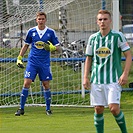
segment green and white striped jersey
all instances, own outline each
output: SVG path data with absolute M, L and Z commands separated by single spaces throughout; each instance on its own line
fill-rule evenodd
M 100 84 L 107 84 L 115 82 L 118 82 L 118 80 L 122 73 L 121 60 L 121 52 L 123 52 L 129 50 L 130 48 L 124 36 L 121 32 L 118 32 L 111 30 L 110 31 L 106 36 L 102 37 L 100 32 L 98 32 L 94 34 L 92 34 L 89 38 L 86 50 L 86 55 L 88 56 L 92 56 L 93 60 L 92 67 L 91 79 L 91 83 Z

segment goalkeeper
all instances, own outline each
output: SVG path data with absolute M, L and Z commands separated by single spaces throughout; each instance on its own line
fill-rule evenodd
M 35 80 L 37 73 L 44 89 L 44 98 L 46 105 L 46 113 L 47 115 L 51 115 L 52 113 L 50 108 L 51 100 L 50 79 L 51 80 L 52 80 L 52 76 L 50 66 L 50 52 L 58 50 L 58 52 L 60 48 L 58 39 L 54 30 L 50 28 L 45 25 L 47 18 L 46 19 L 46 14 L 43 12 L 38 12 L 36 18 L 37 26 L 32 28 L 28 30 L 25 41 L 25 45 L 22 48 L 17 59 L 17 66 L 21 68 L 25 68 L 24 67 L 22 60 L 22 59 L 28 48 L 30 45 L 30 52 L 28 56 L 28 60 L 26 68 L 24 75 L 24 82 L 21 95 L 20 98 L 20 107 L 15 114 L 15 116 L 19 116 L 24 114 L 24 108 L 28 94 L 29 89 L 32 82 Z

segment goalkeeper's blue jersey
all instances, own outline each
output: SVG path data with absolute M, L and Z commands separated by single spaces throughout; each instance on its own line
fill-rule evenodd
M 36 27 L 34 27 L 28 30 L 26 37 L 25 42 L 27 45 L 30 45 L 30 51 L 28 57 L 28 64 L 37 65 L 43 65 L 50 66 L 50 52 L 45 50 L 42 45 L 44 41 L 46 44 L 49 41 L 55 46 L 59 45 L 59 43 L 58 39 L 54 30 L 46 26 L 44 30 L 39 30 L 37 25 Z

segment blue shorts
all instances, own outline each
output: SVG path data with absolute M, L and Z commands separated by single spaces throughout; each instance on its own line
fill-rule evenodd
M 29 64 L 31 65 L 27 64 L 26 69 L 24 74 L 24 78 L 28 78 L 32 80 L 33 81 L 34 81 L 37 75 L 38 74 L 40 81 L 43 81 L 52 80 L 52 75 L 50 66 L 45 66 L 39 65 L 41 66 L 36 66 Z

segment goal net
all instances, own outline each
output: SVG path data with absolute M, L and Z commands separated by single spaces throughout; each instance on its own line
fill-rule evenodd
M 21 91 L 23 84 L 23 77 L 24 69 L 19 69 L 16 65 L 16 59 L 24 42 L 25 35 L 28 29 L 36 25 L 35 19 L 37 11 L 43 11 L 47 13 L 47 25 L 55 30 L 58 36 L 60 41 L 64 41 L 67 45 L 76 40 L 83 40 L 86 45 L 89 35 L 98 30 L 96 23 L 96 17 L 97 11 L 103 7 L 102 0 L 2 0 L 0 3 L 0 65 L 0 107 L 18 106 L 20 101 L 20 97 Z M 81 94 L 82 84 L 81 78 L 82 76 L 81 64 L 78 69 L 74 69 L 75 62 L 79 63 L 80 60 L 73 61 L 70 56 L 69 65 L 66 56 L 63 61 L 66 59 L 65 63 L 61 63 L 64 56 L 60 56 L 60 53 L 51 53 L 51 64 L 53 79 L 51 82 L 52 102 L 53 106 L 89 106 L 89 91 L 85 91 L 84 99 Z M 45 103 L 43 95 L 43 91 L 41 83 L 37 76 L 34 83 L 32 83 L 26 105 L 45 105 Z M 112 1 L 106 0 L 106 9 L 112 11 Z M 24 65 L 26 65 L 27 60 L 27 56 L 29 51 L 28 50 L 24 57 Z M 80 61 L 84 63 L 84 58 L 81 56 Z M 62 64 L 66 66 L 64 68 Z

